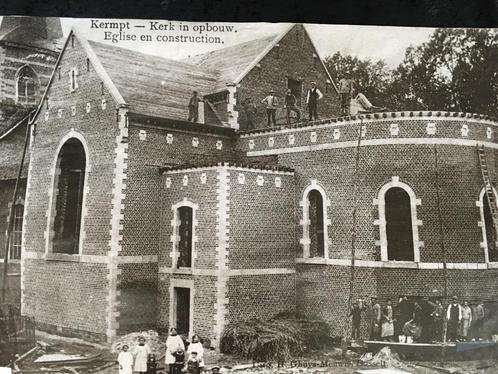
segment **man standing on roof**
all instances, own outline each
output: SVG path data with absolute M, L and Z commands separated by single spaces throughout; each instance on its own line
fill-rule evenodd
M 353 81 L 350 79 L 347 73 L 339 82 L 339 91 L 341 99 L 341 115 L 346 116 L 350 114 L 350 106 L 353 93 Z
M 198 92 L 194 90 L 193 92 L 193 96 L 190 98 L 188 106 L 189 111 L 188 120 L 190 122 L 197 122 L 198 120 L 198 108 L 200 100 L 198 96 Z
M 311 86 L 307 94 L 307 102 L 309 114 L 309 119 L 310 121 L 314 119 L 316 120 L 318 119 L 317 108 L 318 101 L 322 99 L 323 95 L 320 91 L 316 86 L 316 82 L 311 82 Z
M 291 112 L 297 113 L 296 114 L 296 121 L 299 122 L 301 114 L 299 108 L 296 106 L 297 100 L 294 94 L 292 94 L 291 89 L 288 89 L 286 93 L 285 99 L 286 115 L 287 121 L 287 125 L 290 126 L 290 116 Z
M 261 102 L 266 105 L 267 117 L 268 122 L 267 123 L 268 127 L 275 126 L 276 126 L 276 110 L 278 106 L 278 99 L 275 95 L 275 91 L 274 90 L 270 90 L 268 96 L 264 98 Z

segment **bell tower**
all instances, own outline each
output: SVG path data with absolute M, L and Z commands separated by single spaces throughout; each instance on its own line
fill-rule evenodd
M 0 25 L 0 123 L 7 120 L 17 118 L 37 105 L 47 85 L 59 54 L 62 48 L 63 36 L 60 19 L 51 17 L 38 17 L 4 16 Z

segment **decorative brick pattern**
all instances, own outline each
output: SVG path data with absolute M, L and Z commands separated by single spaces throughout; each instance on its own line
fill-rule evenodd
M 225 166 L 218 169 L 217 182 L 217 189 L 216 232 L 217 243 L 216 252 L 216 267 L 219 273 L 216 282 L 217 292 L 215 304 L 214 328 L 215 344 L 219 344 L 225 324 L 225 320 L 229 301 L 227 297 L 227 282 L 228 278 L 226 272 L 229 266 L 229 233 L 230 227 L 229 228 L 230 181 L 230 174 Z

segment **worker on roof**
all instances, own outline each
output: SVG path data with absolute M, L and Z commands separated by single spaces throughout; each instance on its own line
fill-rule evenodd
M 276 126 L 276 112 L 279 102 L 274 90 L 270 90 L 268 96 L 264 98 L 261 102 L 266 105 L 267 119 L 267 125 L 268 127 L 275 126 Z
M 339 82 L 339 90 L 341 101 L 341 114 L 344 116 L 348 116 L 350 113 L 350 107 L 352 95 L 353 95 L 354 87 L 353 81 L 350 79 L 349 74 L 345 74 L 343 78 Z
M 297 100 L 295 96 L 292 92 L 291 89 L 287 89 L 285 99 L 286 117 L 287 121 L 287 125 L 290 126 L 290 116 L 293 111 L 296 115 L 296 121 L 299 122 L 300 120 L 301 114 L 299 109 L 297 106 Z
M 191 122 L 198 122 L 198 112 L 199 102 L 201 101 L 196 90 L 194 90 L 192 96 L 189 101 L 188 106 L 189 113 L 188 117 L 188 121 Z
M 322 99 L 323 95 L 320 90 L 316 87 L 316 82 L 311 82 L 311 86 L 309 90 L 308 90 L 306 103 L 307 103 L 309 114 L 309 119 L 311 122 L 314 118 L 314 120 L 318 120 L 318 115 L 317 111 L 318 101 Z
M 257 110 L 256 106 L 253 102 L 251 97 L 247 97 L 243 102 L 242 105 L 246 118 L 246 122 L 245 129 L 246 131 L 250 131 L 255 129 L 255 124 L 256 120 L 255 119 L 257 114 Z

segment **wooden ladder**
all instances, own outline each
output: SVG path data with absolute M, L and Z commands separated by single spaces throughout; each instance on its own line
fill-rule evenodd
M 485 192 L 488 202 L 489 207 L 493 222 L 493 225 L 495 229 L 495 238 L 498 234 L 498 210 L 496 201 L 496 197 L 493 191 L 493 187 L 491 183 L 487 162 L 484 145 L 477 145 L 477 149 L 481 171 L 485 188 Z

